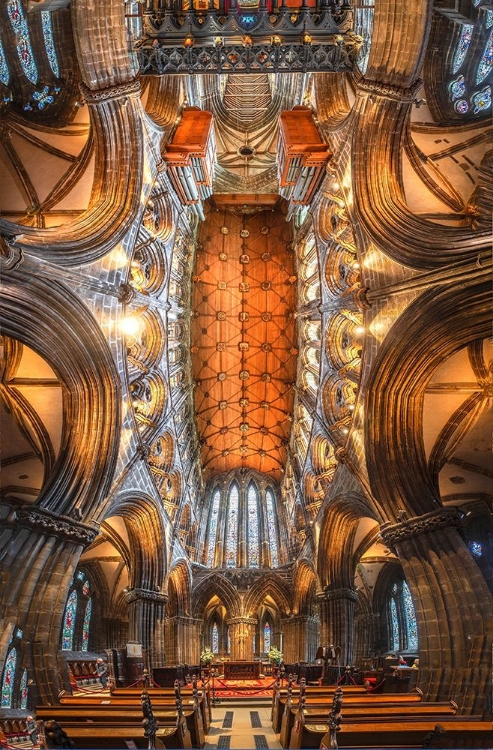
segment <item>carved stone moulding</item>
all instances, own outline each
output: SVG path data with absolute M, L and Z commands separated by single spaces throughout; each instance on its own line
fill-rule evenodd
M 423 85 L 423 81 L 418 78 L 409 87 L 405 87 L 394 84 L 386 83 L 366 78 L 362 78 L 357 84 L 360 90 L 384 98 L 395 100 L 401 102 L 413 102 L 416 95 Z
M 31 506 L 23 506 L 15 511 L 15 520 L 17 525 L 34 530 L 38 532 L 64 539 L 85 547 L 91 544 L 97 535 L 98 531 L 91 527 L 66 517 L 61 517 L 47 510 Z
M 125 601 L 129 604 L 139 601 L 152 601 L 164 604 L 168 601 L 168 595 L 160 592 L 139 588 L 134 588 L 125 593 Z
M 441 508 L 426 514 L 408 519 L 396 524 L 388 523 L 382 525 L 380 533 L 385 544 L 395 550 L 395 546 L 413 537 L 430 533 L 450 527 L 454 527 L 461 530 L 463 523 L 463 514 L 459 509 L 455 508 Z
M 356 602 L 358 598 L 358 592 L 353 589 L 347 588 L 331 589 L 328 587 L 326 587 L 324 593 L 323 598 L 329 601 L 345 599 Z
M 80 89 L 83 97 L 87 104 L 98 104 L 113 99 L 124 98 L 133 95 L 140 96 L 141 90 L 140 81 L 135 79 L 128 82 L 119 84 L 115 86 L 109 87 L 102 89 L 92 90 L 81 82 Z

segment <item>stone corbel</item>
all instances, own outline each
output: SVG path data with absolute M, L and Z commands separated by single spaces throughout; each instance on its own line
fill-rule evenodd
M 447 508 L 443 507 L 423 515 L 403 520 L 399 523 L 393 524 L 389 522 L 382 525 L 380 532 L 383 542 L 390 548 L 394 550 L 396 545 L 410 538 L 450 527 L 455 527 L 461 532 L 463 528 L 463 513 L 457 508 Z

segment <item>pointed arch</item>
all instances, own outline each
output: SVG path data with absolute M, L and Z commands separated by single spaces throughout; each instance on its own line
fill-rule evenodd
M 293 580 L 293 589 L 294 593 L 293 602 L 293 615 L 311 614 L 316 591 L 317 577 L 312 563 L 305 558 L 297 563 L 294 571 Z
M 199 614 L 203 613 L 210 599 L 215 595 L 221 600 L 226 608 L 229 617 L 237 617 L 241 615 L 241 601 L 237 589 L 221 574 L 214 572 L 199 582 L 192 592 L 192 611 Z
M 259 568 L 259 559 L 260 547 L 259 543 L 260 535 L 260 529 L 259 525 L 260 519 L 259 491 L 255 482 L 251 480 L 247 489 L 247 523 L 248 545 L 248 566 L 251 568 Z
M 169 599 L 168 614 L 171 616 L 190 616 L 191 606 L 191 581 L 192 579 L 190 566 L 187 560 L 183 559 L 175 563 L 170 571 L 168 578 L 168 591 Z
M 289 615 L 292 610 L 292 593 L 284 581 L 278 574 L 271 572 L 256 581 L 246 594 L 244 602 L 244 611 L 246 616 L 252 617 L 263 603 L 267 596 L 271 596 L 282 615 Z
M 240 496 L 240 487 L 235 479 L 229 487 L 227 498 L 226 544 L 226 568 L 233 568 L 237 567 L 238 543 L 238 524 Z

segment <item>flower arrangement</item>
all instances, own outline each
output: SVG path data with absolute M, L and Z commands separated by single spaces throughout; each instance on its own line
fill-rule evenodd
M 207 666 L 211 666 L 210 665 L 214 660 L 214 654 L 210 648 L 211 647 L 205 647 L 201 654 L 200 655 L 200 659 L 201 663 Z
M 283 654 L 276 648 L 278 647 L 273 646 L 270 650 L 268 654 L 269 661 L 273 664 L 275 664 L 279 665 L 281 662 L 283 658 Z

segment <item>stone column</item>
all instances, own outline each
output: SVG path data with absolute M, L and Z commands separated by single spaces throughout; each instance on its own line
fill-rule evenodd
M 280 621 L 284 635 L 283 652 L 284 661 L 287 663 L 293 663 L 297 661 L 313 661 L 319 644 L 319 634 L 320 622 L 318 616 L 308 615 L 292 617 Z
M 176 616 L 166 620 L 166 660 L 169 665 L 184 663 L 190 665 L 198 665 L 200 660 L 201 642 L 201 629 L 203 624 L 203 620 L 184 616 Z
M 257 620 L 253 618 L 241 617 L 226 620 L 229 627 L 231 648 L 230 657 L 232 661 L 239 660 L 253 660 L 253 637 L 255 633 L 255 629 L 257 624 Z
M 321 645 L 331 645 L 341 648 L 341 665 L 352 664 L 353 660 L 354 636 L 355 606 L 357 599 L 357 592 L 349 588 L 332 589 L 329 585 L 319 600 L 320 604 L 321 639 Z
M 423 691 L 425 700 L 456 700 L 463 713 L 480 713 L 488 706 L 491 692 L 493 630 L 493 597 L 474 559 L 461 535 L 462 515 L 457 508 L 441 508 L 429 513 L 394 524 L 386 524 L 380 529 L 385 544 L 394 549 L 400 560 L 413 600 L 417 619 L 420 665 L 419 686 Z
M 9 505 L 6 500 L 2 505 L 2 532 L 0 540 L 2 595 L 0 603 L 0 667 L 2 671 L 14 628 L 22 629 L 23 649 L 29 674 L 34 676 L 35 684 L 30 690 L 30 703 L 56 703 L 58 694 L 63 685 L 63 678 L 58 669 L 57 654 L 61 647 L 61 629 L 67 596 L 74 573 L 83 549 L 91 543 L 97 534 L 96 529 L 65 517 L 61 518 L 46 510 L 30 505 Z
M 125 597 L 129 605 L 129 640 L 134 640 L 141 643 L 143 647 L 148 649 L 151 668 L 165 666 L 164 634 L 165 630 L 165 606 L 168 599 L 167 595 L 157 592 L 139 588 L 134 588 L 127 593 Z
M 359 660 L 365 658 L 370 658 L 371 654 L 375 651 L 375 646 L 377 639 L 379 619 L 379 614 L 361 614 L 355 617 L 354 655 L 354 663 L 358 664 Z

